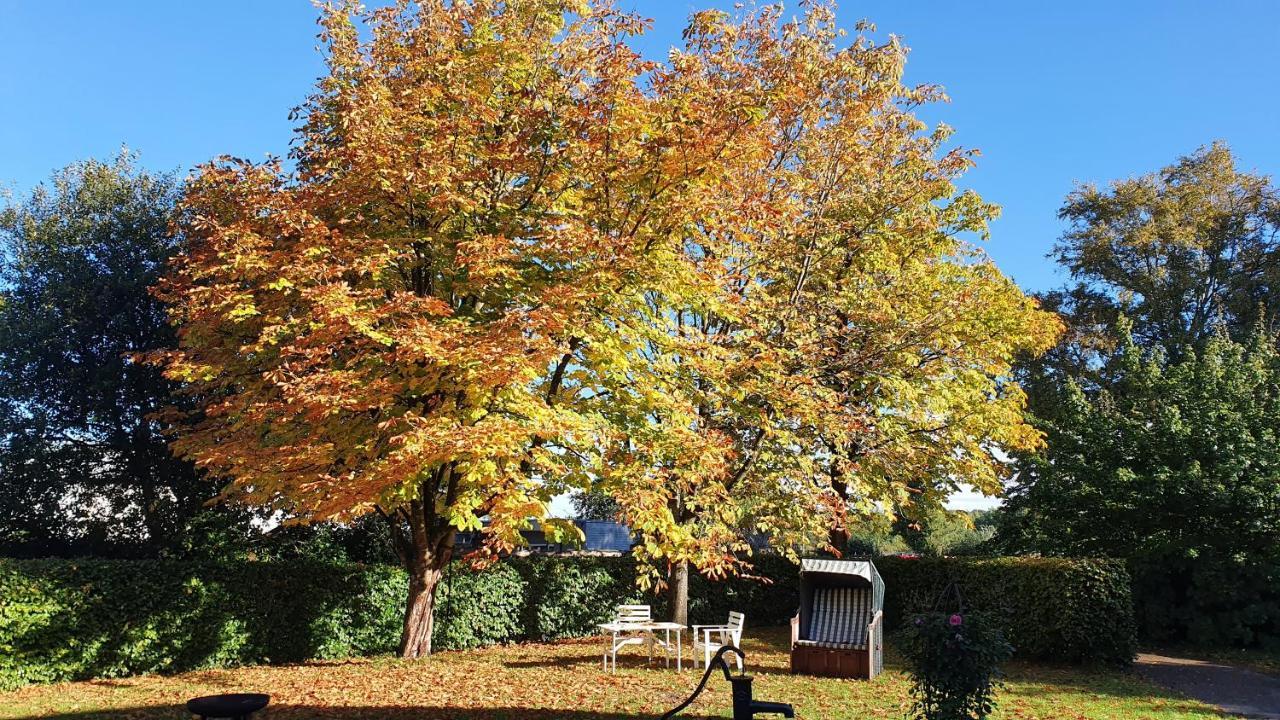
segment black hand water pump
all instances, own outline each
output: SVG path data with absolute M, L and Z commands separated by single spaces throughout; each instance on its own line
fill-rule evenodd
M 724 657 L 729 652 L 735 653 L 745 661 L 745 655 L 739 648 L 726 645 L 718 651 L 708 666 L 699 684 L 691 696 L 681 704 L 664 715 L 660 720 L 668 720 L 691 704 L 703 691 L 710 676 L 717 665 L 722 669 L 726 680 L 732 684 L 733 720 L 752 720 L 757 714 L 780 714 L 787 718 L 794 718 L 794 708 L 789 704 L 754 700 L 752 696 L 752 676 L 743 674 L 731 675 L 729 667 Z

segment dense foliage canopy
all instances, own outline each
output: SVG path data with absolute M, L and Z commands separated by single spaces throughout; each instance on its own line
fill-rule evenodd
M 153 414 L 172 404 L 172 383 L 162 378 L 159 369 L 134 362 L 132 354 L 175 346 L 176 340 L 160 303 L 147 292 L 183 240 L 168 229 L 179 184 L 172 177 L 139 171 L 131 155 L 123 154 L 112 163 L 89 161 L 68 166 L 23 200 L 0 210 L 0 545 L 6 552 L 24 554 L 90 553 L 113 554 L 151 553 L 173 546 L 185 523 L 217 489 L 187 462 L 171 456 Z
M 1071 341 L 1062 346 L 1078 372 L 1087 369 L 1094 349 L 1111 350 L 1117 345 L 1119 317 L 1129 318 L 1136 342 L 1143 347 L 1162 346 L 1171 354 L 1199 345 L 1224 326 L 1236 340 L 1248 337 L 1260 321 L 1267 330 L 1274 330 L 1280 306 L 1275 290 L 1280 276 L 1280 192 L 1266 176 L 1239 170 L 1235 156 L 1225 144 L 1217 143 L 1180 159 L 1157 172 L 1116 182 L 1107 188 L 1085 183 L 1069 195 L 1058 215 L 1070 224 L 1051 255 L 1072 275 L 1072 285 L 1046 295 L 1047 304 L 1068 316 Z M 1060 364 L 1066 359 L 1057 351 L 1049 357 Z
M 1070 195 L 1062 214 L 1074 222 L 1059 248 L 1059 256 L 1082 283 L 1050 302 L 1063 300 L 1069 327 L 1065 343 L 1023 369 L 1034 423 L 1047 434 L 1043 449 L 1016 455 L 1020 474 L 1009 496 L 999 540 L 1007 551 L 1125 557 L 1134 560 L 1139 618 L 1148 636 L 1212 642 L 1257 643 L 1280 635 L 1280 531 L 1280 372 L 1274 330 L 1278 191 L 1264 178 L 1239 172 L 1228 148 L 1215 144 L 1151 176 L 1117 183 L 1108 192 L 1087 186 Z
M 636 554 L 655 571 L 668 564 L 720 576 L 742 568 L 748 531 L 767 532 L 781 549 L 818 542 L 847 512 L 942 501 L 958 478 L 993 492 L 1006 472 L 995 448 L 1033 448 L 1040 438 L 1022 419 L 1023 394 L 1007 377 L 1015 353 L 1038 353 L 1054 341 L 1058 325 L 961 236 L 983 230 L 995 209 L 952 183 L 972 162 L 968 151 L 943 151 L 947 129 L 928 130 L 912 111 L 941 93 L 901 85 L 904 49 L 860 36 L 841 47 L 831 8 L 816 2 L 790 22 L 773 6 L 733 17 L 713 10 L 692 15 L 683 46 L 661 63 L 643 60 L 628 43 L 645 23 L 602 2 L 571 0 L 453 3 L 436 0 L 364 12 L 347 5 L 326 9 L 322 21 L 330 71 L 304 106 L 292 174 L 279 164 L 222 160 L 205 167 L 185 194 L 181 224 L 192 243 L 159 289 L 179 328 L 180 350 L 160 356 L 169 377 L 206 401 L 176 446 L 184 456 L 231 483 L 225 494 L 280 512 L 293 521 L 345 520 L 376 511 L 390 520 L 412 579 L 403 653 L 429 652 L 432 597 L 457 529 L 482 530 L 487 554 L 510 550 L 532 519 L 553 535 L 573 529 L 547 520 L 549 499 L 574 487 L 612 495 L 641 541 Z

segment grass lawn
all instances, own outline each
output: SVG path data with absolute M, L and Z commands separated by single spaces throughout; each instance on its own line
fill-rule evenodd
M 501 720 L 635 720 L 655 718 L 684 699 L 696 684 L 701 673 L 664 670 L 660 661 L 648 669 L 634 647 L 620 660 L 617 674 L 603 672 L 600 665 L 601 640 L 586 639 L 550 644 L 532 644 L 443 653 L 421 662 L 404 662 L 389 657 L 288 666 L 266 666 L 29 687 L 0 696 L 0 718 L 135 718 L 148 720 L 187 718 L 180 706 L 188 697 L 223 692 L 256 691 L 272 693 L 274 703 L 261 720 L 329 718 L 336 720 Z M 996 718 L 1072 720 L 1082 719 L 1169 720 L 1225 717 L 1206 706 L 1162 690 L 1127 672 L 1013 663 Z M 886 673 L 872 683 L 788 675 L 785 630 L 751 632 L 744 642 L 759 699 L 794 703 L 798 718 L 837 719 L 902 718 L 908 704 L 908 682 L 895 658 L 888 656 Z M 713 678 L 706 693 L 680 717 L 729 717 L 730 700 L 727 683 Z

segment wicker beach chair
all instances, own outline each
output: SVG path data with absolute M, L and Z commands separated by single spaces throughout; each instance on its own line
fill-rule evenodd
M 849 561 L 805 558 L 802 562 L 800 577 L 800 609 L 792 620 L 791 673 L 850 678 L 872 679 L 882 670 L 884 585 L 874 564 L 869 561 Z

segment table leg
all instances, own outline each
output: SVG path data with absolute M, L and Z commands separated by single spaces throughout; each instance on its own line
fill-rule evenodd
M 677 629 L 676 632 L 677 668 L 678 672 L 682 672 L 682 629 Z
M 671 632 L 669 628 L 664 628 L 664 666 L 669 668 L 670 664 L 670 636 Z

